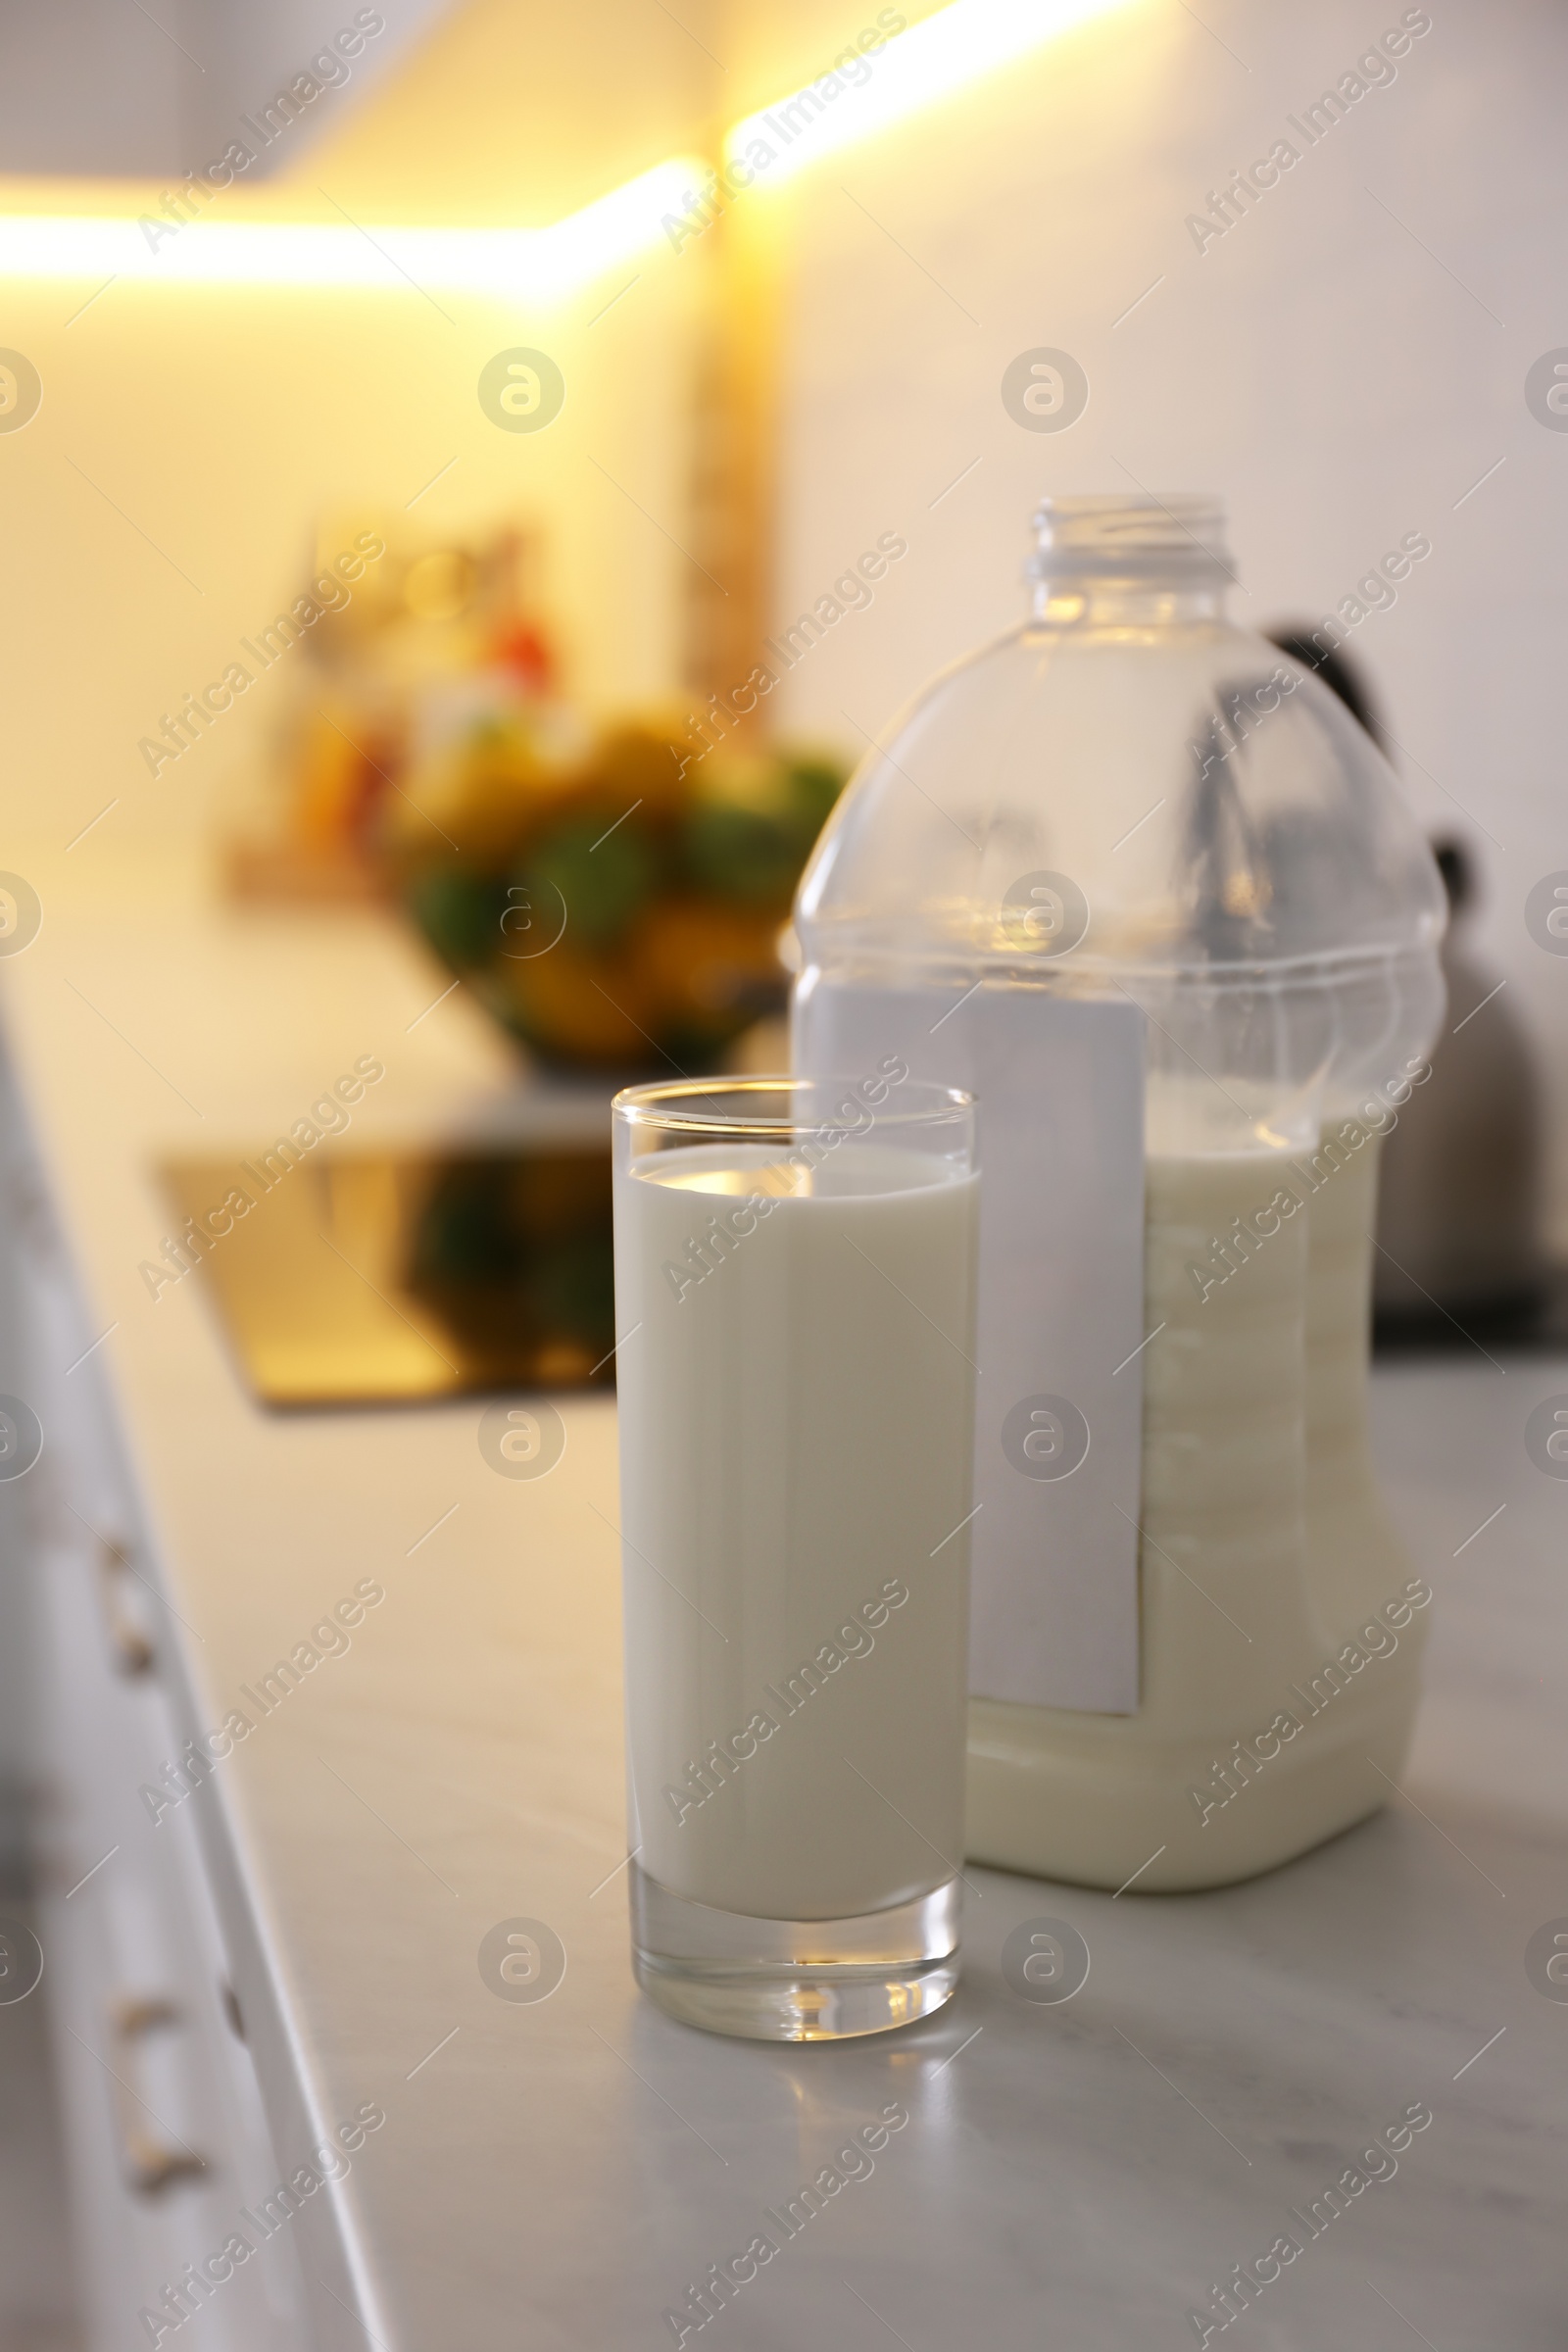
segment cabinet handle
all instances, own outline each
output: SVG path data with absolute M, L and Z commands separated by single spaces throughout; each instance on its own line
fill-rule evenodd
M 137 2087 L 141 2070 L 141 2051 L 149 2034 L 181 2024 L 180 2012 L 173 2003 L 159 1997 L 125 1996 L 110 2003 L 110 2029 L 117 2062 L 112 2069 L 122 2171 L 127 2186 L 137 2195 L 152 2198 L 208 2170 L 206 2159 L 182 2144 L 174 2145 L 152 2134 L 144 2118 L 151 2114 Z
M 132 1573 L 124 1545 L 110 1537 L 100 1537 L 98 1544 L 98 1590 L 112 1662 L 118 1672 L 129 1678 L 149 1672 L 155 1660 L 151 1642 L 125 1604 L 125 1583 Z

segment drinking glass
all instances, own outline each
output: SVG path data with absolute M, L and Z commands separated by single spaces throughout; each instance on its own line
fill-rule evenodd
M 892 1054 L 858 1078 L 710 1078 L 628 1089 L 614 1100 L 614 1230 L 634 1970 L 651 1998 L 688 2024 L 758 2038 L 814 2040 L 881 2031 L 924 2017 L 950 1997 L 958 1978 L 978 1181 L 972 1098 L 911 1079 Z

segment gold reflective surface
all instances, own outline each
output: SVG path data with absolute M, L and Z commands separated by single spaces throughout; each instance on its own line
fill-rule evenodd
M 178 1215 L 173 1235 L 210 1288 L 229 1346 L 258 1399 L 278 1406 L 410 1402 L 486 1391 L 612 1383 L 613 1319 L 609 1151 L 573 1148 L 448 1152 L 319 1153 L 288 1165 L 276 1157 L 169 1162 L 160 1173 Z

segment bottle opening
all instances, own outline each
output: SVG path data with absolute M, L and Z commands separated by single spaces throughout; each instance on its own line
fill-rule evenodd
M 1177 492 L 1161 495 L 1088 494 L 1045 499 L 1036 513 L 1037 548 L 1026 569 L 1036 581 L 1090 576 L 1134 579 L 1175 579 L 1196 585 L 1222 585 L 1235 579 L 1226 540 L 1223 502 L 1213 495 Z

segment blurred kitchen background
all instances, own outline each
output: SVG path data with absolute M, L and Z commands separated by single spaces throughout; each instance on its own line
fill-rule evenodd
M 0 14 L 0 506 L 5 531 L 0 862 L 51 889 L 159 906 L 198 888 L 224 909 L 293 904 L 313 923 L 380 900 L 424 933 L 434 958 L 543 1069 L 584 1077 L 767 1054 L 786 980 L 776 947 L 799 867 L 843 777 L 899 707 L 943 662 L 1020 617 L 1029 513 L 1047 491 L 1212 489 L 1229 504 L 1239 617 L 1279 636 L 1330 631 L 1446 871 L 1462 924 L 1448 951 L 1455 1006 L 1398 1180 L 1406 1280 L 1380 1300 L 1395 1337 L 1533 1306 L 1568 1249 L 1568 944 L 1548 922 L 1568 842 L 1554 690 L 1568 602 L 1568 331 L 1561 262 L 1568 18 L 1545 0 L 1466 9 L 1186 0 L 674 1 L 379 0 L 8 2 Z M 9 2342 L 66 2343 L 68 2322 L 16 2289 Z M 773 159 L 727 198 L 711 170 L 761 142 Z M 22 2217 L 43 2172 L 31 2138 L 0 2211 Z M 1239 192 L 1235 176 L 1286 140 L 1299 160 Z M 230 183 L 194 195 L 185 174 L 228 155 Z M 1066 389 L 1025 404 L 1039 355 Z M 25 2007 L 0 2010 L 8 2043 L 30 2033 Z M 1382 559 L 1428 542 L 1395 585 Z
M 653 1047 L 699 1053 L 776 996 L 768 939 L 836 782 L 906 697 L 947 658 L 1017 617 L 1027 514 L 1047 489 L 1213 487 L 1229 501 L 1244 617 L 1276 630 L 1360 612 L 1343 631 L 1415 807 L 1465 858 L 1469 944 L 1543 1072 L 1545 1231 L 1568 1248 L 1564 970 L 1526 924 L 1529 892 L 1565 858 L 1546 682 L 1563 611 L 1563 440 L 1544 361 L 1562 335 L 1553 122 L 1568 27 L 1545 4 L 1456 15 L 1126 0 L 881 10 L 613 0 L 544 13 L 500 0 L 362 10 L 113 3 L 8 14 L 4 85 L 6 342 L 37 370 L 38 414 L 0 449 L 8 545 L 2 812 L 8 834 L 123 873 L 196 860 L 241 894 L 398 894 L 458 970 L 489 947 L 486 1001 L 546 1052 L 620 1065 Z M 266 670 L 244 651 L 363 532 L 387 544 L 347 604 Z M 830 98 L 773 120 L 777 160 L 727 205 L 706 195 L 727 132 L 843 60 Z M 547 965 L 492 953 L 509 880 L 530 901 L 589 880 L 569 948 Z M 1064 351 L 1087 377 L 1087 406 L 1064 430 L 1002 396 L 1011 362 Z M 483 233 L 560 223 L 549 295 L 529 292 Z M 259 221 L 315 224 L 334 245 L 265 256 L 220 242 Z M 217 719 L 181 709 L 238 659 L 259 675 Z M 197 202 L 180 178 L 240 141 L 255 161 Z M 1301 159 L 1263 192 L 1236 194 L 1235 173 L 1288 139 Z M 1409 534 L 1431 542 L 1397 588 L 1356 589 Z M 444 227 L 443 259 L 405 261 L 375 230 Z M 779 682 L 746 726 L 733 707 L 759 660 Z M 877 545 L 905 548 L 872 586 L 833 589 Z M 652 172 L 608 229 L 584 210 Z M 620 842 L 587 863 L 602 827 L 641 797 Z M 548 381 L 507 374 L 515 352 L 543 354 Z M 780 640 L 803 612 L 819 616 L 815 642 Z M 632 949 L 628 913 L 666 902 Z
M 1568 28 L 1544 4 L 1466 16 L 1182 6 L 1179 0 L 885 11 L 608 0 L 549 16 L 514 5 L 143 9 L 116 5 L 13 13 L 4 40 L 6 341 L 36 368 L 42 402 L 25 434 L 6 439 L 6 831 L 95 863 L 200 859 L 244 892 L 396 889 L 460 969 L 517 874 L 539 895 L 590 873 L 600 897 L 549 982 L 514 956 L 488 988 L 503 1016 L 550 1051 L 626 1061 L 636 1028 L 691 1047 L 768 996 L 766 931 L 840 773 L 941 662 L 1018 615 L 1027 513 L 1045 489 L 1214 487 L 1228 499 L 1247 619 L 1308 628 L 1355 599 L 1346 652 L 1374 691 L 1391 756 L 1423 817 L 1466 857 L 1471 943 L 1550 1074 L 1562 1057 L 1565 975 L 1526 926 L 1528 894 L 1564 857 L 1544 683 L 1563 608 L 1558 415 L 1525 380 L 1561 334 L 1552 118 Z M 484 231 L 558 223 L 672 159 L 689 159 L 630 205 L 618 232 L 557 250 L 550 297 L 511 294 L 514 272 L 483 242 L 423 272 L 374 238 L 380 225 Z M 167 728 L 320 572 L 366 531 L 388 545 L 353 596 L 219 717 Z M 828 111 L 712 222 L 701 171 L 732 127 L 849 55 Z M 353 248 L 351 283 L 262 283 L 219 239 L 257 220 L 318 223 Z M 1038 349 L 1065 351 L 1088 377 L 1088 407 L 1062 431 L 1021 423 L 1001 391 L 1010 362 Z M 653 889 L 683 902 L 642 953 L 618 1022 L 569 957 L 617 948 L 624 905 Z M 1549 1075 L 1544 1108 L 1547 1230 L 1568 1242 L 1568 1110 Z M 560 414 L 528 430 L 503 354 L 543 353 Z M 781 675 L 758 719 L 701 724 L 761 660 Z M 180 178 L 239 139 L 257 159 L 198 205 Z M 1301 161 L 1243 205 L 1233 175 L 1284 137 Z M 760 648 L 827 597 L 840 612 L 788 661 Z M 1411 533 L 1432 543 L 1398 587 L 1356 588 Z M 832 589 L 878 541 L 907 548 L 851 601 Z M 619 847 L 588 868 L 588 844 L 658 776 Z M 540 794 L 565 793 L 571 820 L 539 848 Z M 1355 72 L 1385 29 L 1403 54 Z M 482 871 L 492 899 L 449 886 Z

